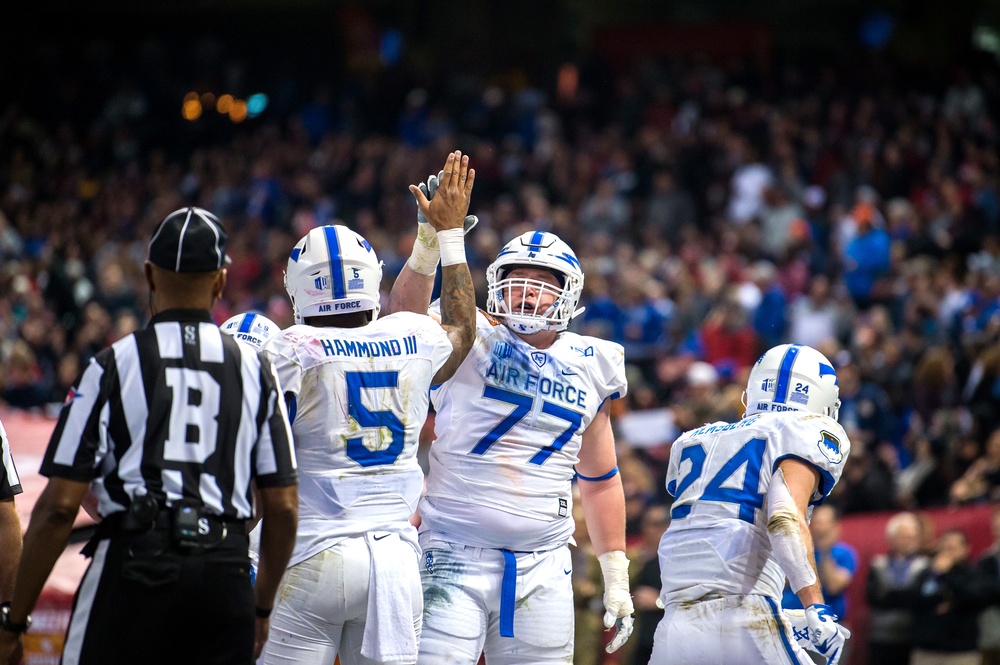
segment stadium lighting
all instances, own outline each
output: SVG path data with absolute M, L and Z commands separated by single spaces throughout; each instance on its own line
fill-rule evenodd
M 226 115 L 230 113 L 233 107 L 235 101 L 232 95 L 228 94 L 223 94 L 218 99 L 216 106 L 216 110 L 221 114 Z
M 247 113 L 248 117 L 253 118 L 258 116 L 268 107 L 269 99 L 267 95 L 263 93 L 257 93 L 250 96 L 247 100 Z

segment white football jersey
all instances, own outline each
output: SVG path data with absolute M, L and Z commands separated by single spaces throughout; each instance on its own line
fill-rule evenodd
M 454 349 L 444 329 L 429 316 L 403 312 L 384 317 L 362 328 L 335 328 L 294 325 L 270 340 L 261 352 L 274 363 L 288 404 L 298 462 L 299 521 L 295 549 L 289 565 L 300 562 L 344 538 L 375 530 L 407 530 L 422 488 L 423 474 L 416 458 L 419 433 L 425 421 L 431 380 Z
M 667 490 L 675 499 L 671 511 L 671 524 L 659 543 L 662 584 L 661 596 L 665 604 L 702 598 L 707 595 L 764 595 L 780 602 L 785 576 L 772 554 L 767 528 L 766 497 L 773 472 L 784 458 L 797 458 L 817 468 L 821 481 L 810 505 L 822 503 L 839 480 L 851 445 L 843 428 L 828 416 L 799 411 L 756 413 L 732 423 L 717 422 L 684 433 L 672 446 L 667 476 Z
M 539 350 L 523 341 L 502 324 L 481 312 L 477 314 L 477 339 L 462 365 L 450 380 L 432 390 L 431 399 L 437 412 L 425 496 L 420 502 L 421 530 L 429 529 L 450 539 L 471 546 L 529 551 L 560 546 L 569 541 L 573 531 L 571 485 L 583 434 L 605 401 L 623 396 L 627 392 L 623 349 L 619 344 L 562 331 L 550 348 Z

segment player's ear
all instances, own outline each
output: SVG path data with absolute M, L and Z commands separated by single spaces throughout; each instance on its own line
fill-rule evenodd
M 149 291 L 151 292 L 155 291 L 155 285 L 153 277 L 153 270 L 152 265 L 149 261 L 145 261 L 143 266 L 144 270 L 144 274 L 147 284 Z
M 227 268 L 222 268 L 217 273 L 215 281 L 213 285 L 213 299 L 221 299 L 227 280 Z

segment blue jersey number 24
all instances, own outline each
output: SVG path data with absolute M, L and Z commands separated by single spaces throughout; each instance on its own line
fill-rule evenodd
M 671 492 L 675 496 L 676 502 L 671 512 L 671 519 L 683 519 L 690 514 L 693 502 L 698 500 L 739 504 L 739 518 L 750 523 L 754 523 L 755 511 L 763 506 L 764 495 L 758 491 L 761 468 L 767 440 L 762 438 L 751 438 L 735 454 L 731 456 L 706 485 L 700 497 L 694 497 L 679 505 L 682 495 L 702 474 L 707 453 L 701 444 L 694 444 L 681 450 L 681 462 L 689 459 L 692 463 L 691 468 Z M 723 483 L 727 480 L 744 464 L 746 465 L 744 480 L 741 488 L 722 487 Z

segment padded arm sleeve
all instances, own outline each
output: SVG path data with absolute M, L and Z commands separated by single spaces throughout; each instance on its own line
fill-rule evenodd
M 807 527 L 804 516 L 800 514 L 794 499 L 785 482 L 783 473 L 780 468 L 773 473 L 769 486 L 767 497 L 768 520 L 767 525 L 770 541 L 775 558 L 784 571 L 792 589 L 796 593 L 803 588 L 816 583 L 817 579 L 803 536 L 803 530 Z

